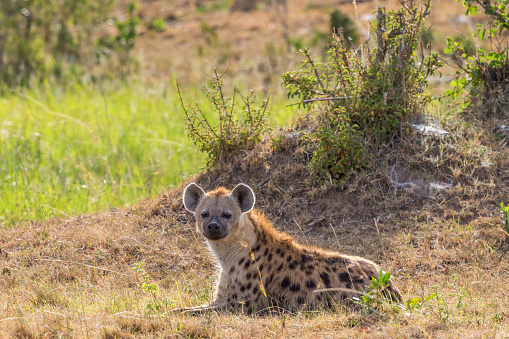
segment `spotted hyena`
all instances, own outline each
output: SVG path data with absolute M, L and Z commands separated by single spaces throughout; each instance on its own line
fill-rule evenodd
M 183 200 L 185 208 L 195 215 L 198 232 L 204 236 L 220 267 L 220 275 L 217 285 L 215 301 L 210 305 L 186 308 L 180 310 L 198 312 L 223 309 L 236 310 L 248 313 L 277 309 L 293 311 L 298 309 L 330 306 L 340 300 L 351 302 L 351 298 L 362 294 L 372 277 L 379 278 L 380 268 L 373 262 L 357 256 L 350 256 L 309 246 L 298 244 L 287 234 L 277 231 L 261 212 L 254 209 L 255 196 L 251 188 L 243 184 L 239 184 L 231 191 L 221 187 L 206 193 L 197 185 L 192 183 L 184 191 Z M 399 302 L 403 300 L 397 288 L 390 283 L 384 292 L 385 296 Z

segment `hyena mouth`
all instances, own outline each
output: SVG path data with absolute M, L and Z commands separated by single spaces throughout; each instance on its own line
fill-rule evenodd
M 223 238 L 227 236 L 227 234 L 221 235 L 210 235 L 204 234 L 205 237 L 210 240 L 218 240 Z

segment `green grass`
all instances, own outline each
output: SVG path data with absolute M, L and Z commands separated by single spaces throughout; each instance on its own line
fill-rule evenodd
M 57 90 L 47 85 L 35 89 L 14 91 L 6 90 L 0 100 L 0 194 L 0 224 L 11 225 L 21 221 L 46 219 L 51 217 L 73 215 L 133 204 L 143 197 L 153 196 L 174 185 L 200 170 L 204 163 L 205 155 L 199 152 L 185 133 L 184 116 L 175 86 L 152 88 L 140 84 L 120 85 L 104 90 L 91 84 L 83 86 L 76 85 Z M 201 89 L 190 88 L 181 90 L 186 102 L 200 104 L 205 113 L 213 117 L 213 107 Z M 276 103 L 270 106 L 272 124 L 287 122 L 296 110 L 284 107 L 288 103 L 282 98 L 276 98 Z

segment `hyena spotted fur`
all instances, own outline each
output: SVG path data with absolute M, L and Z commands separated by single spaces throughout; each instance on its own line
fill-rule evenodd
M 205 237 L 220 267 L 220 273 L 214 302 L 209 305 L 180 309 L 180 311 L 202 312 L 212 310 L 238 310 L 248 314 L 265 310 L 286 310 L 291 311 L 336 305 L 336 301 L 342 300 L 348 304 L 352 298 L 363 294 L 372 277 L 379 278 L 380 268 L 373 262 L 360 257 L 346 255 L 309 246 L 298 244 L 287 234 L 277 231 L 261 212 L 254 209 L 255 197 L 251 188 L 241 183 L 231 191 L 221 187 L 206 193 L 198 185 L 191 183 L 186 188 L 183 195 L 184 207 L 195 215 L 197 231 Z M 395 286 L 390 282 L 384 293 L 385 297 L 397 302 L 402 302 L 401 294 Z

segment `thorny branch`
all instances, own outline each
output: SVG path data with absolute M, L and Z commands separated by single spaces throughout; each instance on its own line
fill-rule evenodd
M 353 98 L 350 96 L 346 96 L 348 97 L 334 97 L 320 98 L 316 98 L 303 100 L 300 102 L 293 104 L 287 105 L 287 107 L 289 107 L 297 105 L 310 103 L 314 102 L 331 101 L 343 100 Z
M 383 50 L 384 46 L 383 41 L 384 43 L 383 36 L 382 25 L 382 21 L 385 17 L 385 14 L 380 6 L 378 7 L 377 22 L 377 28 L 376 33 L 377 37 L 378 49 L 377 58 L 380 63 L 383 59 Z
M 307 48 L 304 52 L 304 54 L 307 58 L 313 69 L 318 82 L 323 92 L 326 92 L 325 88 L 321 80 L 315 65 L 309 53 L 309 51 Z

